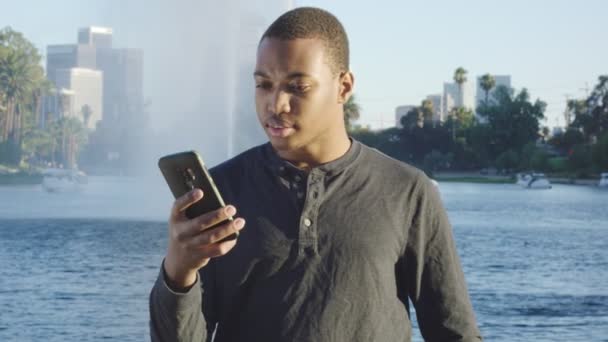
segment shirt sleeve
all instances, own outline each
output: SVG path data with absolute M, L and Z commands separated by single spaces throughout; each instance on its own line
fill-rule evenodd
M 150 323 L 150 333 L 152 342 L 171 341 L 191 341 L 196 342 L 211 341 L 216 323 L 212 312 L 213 307 L 212 303 L 203 303 L 203 297 L 208 299 L 213 286 L 202 286 L 201 277 L 210 273 L 208 269 L 198 274 L 195 284 L 185 292 L 178 292 L 172 289 L 167 283 L 163 266 L 162 265 L 159 275 L 151 291 L 149 301 Z M 206 282 L 212 283 L 212 279 L 205 279 Z M 211 261 L 204 269 L 211 266 Z
M 407 293 L 415 308 L 420 330 L 425 341 L 482 341 L 481 335 L 476 323 L 475 317 L 468 293 L 462 269 L 453 238 L 451 226 L 439 195 L 438 191 L 426 176 L 421 175 L 418 180 L 417 189 L 414 193 L 414 212 L 408 234 L 408 240 L 403 258 L 399 264 L 401 268 L 398 272 L 399 282 L 407 287 Z

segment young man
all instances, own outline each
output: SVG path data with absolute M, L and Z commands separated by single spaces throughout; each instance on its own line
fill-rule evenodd
M 480 340 L 447 217 L 436 190 L 421 172 L 348 138 L 343 119 L 343 105 L 352 94 L 354 78 L 349 69 L 348 41 L 342 26 L 334 16 L 320 9 L 299 8 L 283 14 L 265 32 L 259 44 L 254 75 L 256 84 L 256 110 L 270 142 L 252 149 L 214 168 L 211 173 L 230 207 L 190 220 L 184 217 L 184 209 L 205 195 L 197 191 L 176 200 L 170 217 L 168 252 L 150 297 L 151 334 L 154 341 L 210 341 L 215 330 L 215 341 L 409 341 L 411 337 L 408 298 L 413 302 L 423 337 L 431 341 L 476 341 Z M 207 228 L 235 214 L 237 207 L 239 219 L 214 229 Z M 238 240 L 218 243 L 222 238 L 241 230 Z

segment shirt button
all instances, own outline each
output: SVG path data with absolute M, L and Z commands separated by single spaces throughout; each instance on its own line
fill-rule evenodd
M 297 197 L 298 199 L 302 199 L 304 196 L 305 195 L 301 192 L 297 192 Z
M 312 221 L 310 219 L 306 218 L 304 221 L 304 225 L 307 227 L 310 227 L 312 225 Z

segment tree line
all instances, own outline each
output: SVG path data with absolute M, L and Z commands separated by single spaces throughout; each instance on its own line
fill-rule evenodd
M 486 95 L 476 108 L 477 115 L 461 104 L 452 108 L 444 121 L 435 120 L 432 100 L 423 100 L 420 105 L 410 110 L 401 120 L 401 128 L 395 127 L 378 131 L 350 125 L 350 134 L 357 139 L 393 157 L 417 166 L 429 173 L 442 170 L 465 170 L 495 169 L 498 173 L 511 174 L 515 172 L 533 170 L 574 177 L 586 177 L 603 171 L 608 173 L 608 76 L 600 76 L 597 84 L 588 98 L 568 101 L 566 115 L 571 118 L 564 131 L 552 134 L 547 127 L 541 127 L 547 104 L 539 99 L 533 100 L 525 88 L 518 91 L 504 86 L 497 86 L 493 76 L 485 73 L 480 80 L 480 86 Z M 467 81 L 467 71 L 461 67 L 454 72 L 453 78 L 462 95 L 462 85 Z
M 518 91 L 497 85 L 493 75 L 487 74 L 481 77 L 480 85 L 486 96 L 476 108 L 477 115 L 469 108 L 464 107 L 462 101 L 452 108 L 444 121 L 435 120 L 432 100 L 424 100 L 401 119 L 401 128 L 391 128 L 379 131 L 374 131 L 352 124 L 359 116 L 360 108 L 353 95 L 344 106 L 346 126 L 352 136 L 396 158 L 418 166 L 429 172 L 444 170 L 476 170 L 490 167 L 506 173 L 532 169 L 545 172 L 564 173 L 580 177 L 608 170 L 608 75 L 600 76 L 593 90 L 586 98 L 569 100 L 564 115 L 567 124 L 563 132 L 551 135 L 547 127 L 541 127 L 546 104 L 538 99 L 532 101 L 529 93 L 525 88 Z M 86 144 L 89 134 L 85 124 L 92 115 L 90 107 L 84 105 L 77 114 L 64 111 L 66 98 L 44 75 L 39 50 L 20 33 L 7 27 L 0 30 L 0 164 L 19 166 L 23 168 L 53 165 L 75 166 L 80 152 Z M 52 94 L 58 97 L 59 105 L 55 107 L 60 113 L 41 113 L 43 97 Z M 467 80 L 467 71 L 459 66 L 452 77 L 462 98 L 463 85 Z
M 66 115 L 62 113 L 46 113 L 40 116 L 43 96 L 53 94 L 61 94 L 61 90 L 55 89 L 45 76 L 41 63 L 41 55 L 34 45 L 19 32 L 12 30 L 9 26 L 0 30 L 0 164 L 10 165 L 16 167 L 27 168 L 51 165 L 75 166 L 78 154 L 86 142 L 88 134 L 84 124 L 87 114 L 90 118 L 90 108 L 81 107 L 82 121 L 79 117 Z M 59 95 L 60 102 L 68 100 Z M 62 108 L 61 103 L 57 108 Z

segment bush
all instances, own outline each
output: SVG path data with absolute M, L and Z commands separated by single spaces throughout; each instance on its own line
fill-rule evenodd
M 554 158 L 549 158 L 548 161 L 549 170 L 553 172 L 566 172 L 568 169 L 568 158 L 564 157 L 552 157 Z
M 544 151 L 540 150 L 536 150 L 533 154 L 530 160 L 530 166 L 535 170 L 539 170 L 544 172 L 548 170 L 549 170 L 549 157 Z
M 424 157 L 423 166 L 424 170 L 430 170 L 431 172 L 436 171 L 440 169 L 449 168 L 451 161 L 452 163 L 453 155 L 450 153 L 444 155 L 437 150 L 433 150 L 432 152 L 428 154 Z
M 592 160 L 595 167 L 598 168 L 600 172 L 608 172 L 608 131 L 599 138 L 597 143 L 593 146 L 592 155 Z
M 588 175 L 588 171 L 591 165 L 591 150 L 587 145 L 578 144 L 580 145 L 575 145 L 569 153 L 568 162 L 568 166 L 569 170 L 576 173 L 577 177 Z

